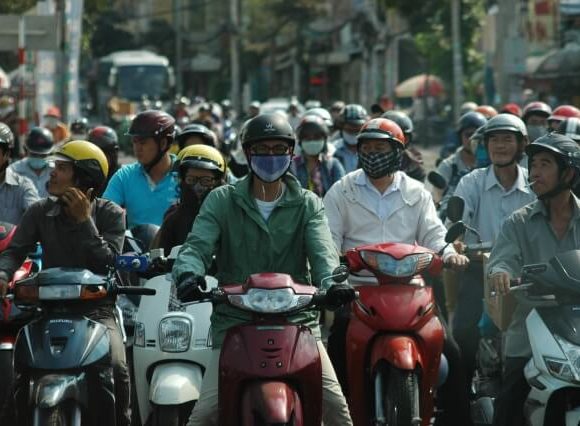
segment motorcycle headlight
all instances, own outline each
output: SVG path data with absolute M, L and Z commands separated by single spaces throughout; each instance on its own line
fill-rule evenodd
M 546 364 L 551 374 L 563 379 L 563 380 L 580 382 L 580 347 L 569 342 L 555 333 L 554 337 L 566 357 L 566 360 L 561 360 L 545 357 Z
M 266 289 L 252 288 L 246 294 L 240 295 L 229 295 L 228 299 L 231 304 L 245 310 L 261 313 L 283 313 L 298 309 L 307 305 L 312 299 L 312 295 L 296 295 L 293 290 L 289 288 L 275 289 Z
M 145 347 L 145 326 L 144 324 L 140 322 L 136 322 L 135 324 L 134 333 L 134 340 L 133 345 L 141 347 Z
M 189 318 L 176 316 L 174 317 L 168 317 L 161 320 L 159 326 L 159 340 L 161 350 L 167 352 L 184 352 L 189 349 L 192 332 L 192 324 Z
M 81 285 L 52 285 L 48 286 L 39 286 L 38 293 L 38 298 L 41 300 L 47 300 L 70 299 L 78 299 L 81 294 Z
M 369 251 L 361 251 L 361 256 L 363 260 L 371 269 L 379 272 L 382 274 L 394 277 L 409 277 L 418 273 L 430 265 L 434 255 L 430 253 L 420 253 L 406 256 L 401 259 L 396 259 L 389 255 L 384 253 Z

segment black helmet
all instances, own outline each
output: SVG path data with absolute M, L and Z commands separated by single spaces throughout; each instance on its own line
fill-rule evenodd
M 90 131 L 87 138 L 89 142 L 92 142 L 105 152 L 115 151 L 119 149 L 118 137 L 116 132 L 110 127 L 106 126 L 97 126 Z
M 164 137 L 168 139 L 168 148 L 173 141 L 175 133 L 175 119 L 170 115 L 165 112 L 157 110 L 149 110 L 138 113 L 132 121 L 126 135 L 137 137 L 152 137 L 157 140 L 164 138 Z
M 557 132 L 566 136 L 567 136 L 576 142 L 580 144 L 580 118 L 576 117 L 570 117 L 560 122 Z
M 475 130 L 483 126 L 487 123 L 486 117 L 482 114 L 475 111 L 471 111 L 466 113 L 459 118 L 457 126 L 457 131 L 459 135 L 466 129 L 471 128 Z
M 364 107 L 358 104 L 349 104 L 344 107 L 342 112 L 341 117 L 342 124 L 348 123 L 354 125 L 361 126 L 367 121 L 368 117 L 367 112 Z
M 242 128 L 241 135 L 242 147 L 247 147 L 253 143 L 264 140 L 284 140 L 290 143 L 291 147 L 295 145 L 295 137 L 294 132 L 291 126 L 288 122 L 286 118 L 279 114 L 261 114 L 247 121 Z
M 570 138 L 564 135 L 554 132 L 552 132 L 537 139 L 526 147 L 525 151 L 528 156 L 528 166 L 531 166 L 532 159 L 535 154 L 542 151 L 554 154 L 558 160 L 561 167 L 571 167 L 580 171 L 580 146 Z
M 51 131 L 43 127 L 35 127 L 30 130 L 25 142 L 25 147 L 28 152 L 32 154 L 47 155 L 51 153 L 54 147 L 54 140 Z
M 411 119 L 405 112 L 392 110 L 391 111 L 387 111 L 380 116 L 387 119 L 388 119 L 396 123 L 400 127 L 404 134 L 407 140 L 407 144 L 411 142 L 414 129 L 413 121 Z
M 327 138 L 329 134 L 329 129 L 324 119 L 317 115 L 305 115 L 296 129 L 296 135 L 298 140 L 302 140 L 302 132 L 308 129 L 324 135 L 324 138 Z
M 88 131 L 89 127 L 89 123 L 87 118 L 83 117 L 79 117 L 72 121 L 70 125 L 70 130 L 71 134 L 86 134 Z
M 8 150 L 12 150 L 14 146 L 14 136 L 9 126 L 4 123 L 0 122 L 0 146 L 8 148 L 6 149 Z
M 204 144 L 216 148 L 217 146 L 217 138 L 216 134 L 205 126 L 201 124 L 189 124 L 183 128 L 179 134 L 176 139 L 181 150 L 183 148 L 186 140 L 191 136 L 195 135 L 200 136 L 204 140 Z

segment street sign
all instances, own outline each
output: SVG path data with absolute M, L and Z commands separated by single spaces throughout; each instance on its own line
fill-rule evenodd
M 34 50 L 58 50 L 59 46 L 58 21 L 56 16 L 46 16 L 24 15 L 25 25 L 25 45 L 27 51 Z M 18 29 L 19 15 L 0 15 L 0 51 L 16 51 L 18 48 Z

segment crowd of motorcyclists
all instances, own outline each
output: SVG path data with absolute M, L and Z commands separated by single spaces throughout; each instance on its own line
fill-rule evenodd
M 325 281 L 341 263 L 341 256 L 354 247 L 385 242 L 416 244 L 441 253 L 444 263 L 455 271 L 458 284 L 453 306 L 440 299 L 438 315 L 446 330 L 442 352 L 449 364 L 448 380 L 435 393 L 440 412 L 436 425 L 470 425 L 473 381 L 480 338 L 480 322 L 486 314 L 482 300 L 485 278 L 498 293 L 506 294 L 523 265 L 546 262 L 557 253 L 580 249 L 580 200 L 580 110 L 570 105 L 550 106 L 537 100 L 521 106 L 511 103 L 499 108 L 465 102 L 452 139 L 443 147 L 436 170 L 426 170 L 414 133 L 413 119 L 402 110 L 373 111 L 373 119 L 362 105 L 337 101 L 327 109 L 317 106 L 301 113 L 295 101 L 284 111 L 262 113 L 260 102 L 251 102 L 246 115 L 238 118 L 227 99 L 219 103 L 179 98 L 171 110 L 144 110 L 133 117 L 124 135 L 111 127 L 80 118 L 64 125 L 58 107 L 47 109 L 42 127 L 32 127 L 23 142 L 24 158 L 17 158 L 14 133 L 8 124 L 0 123 L 0 222 L 18 225 L 12 241 L 0 255 L 0 290 L 3 298 L 14 273 L 40 242 L 44 268 L 63 267 L 85 268 L 104 275 L 123 249 L 125 231 L 145 224 L 160 227 L 147 248 L 162 248 L 168 254 L 174 246 L 182 246 L 171 271 L 178 300 L 192 301 L 206 290 L 206 275 L 215 276 L 220 284 L 244 283 L 250 275 L 265 272 L 286 273 L 299 282 L 323 287 L 336 310 L 327 345 L 323 343 L 318 309 L 288 316 L 289 322 L 308 326 L 319 341 L 322 381 L 322 419 L 326 425 L 353 425 L 349 412 L 346 362 L 347 330 L 357 286 L 376 282 L 371 275 L 350 275 L 349 285 Z M 496 397 L 493 425 L 524 425 L 523 405 L 530 388 L 522 372 L 531 355 L 524 321 L 531 307 L 519 304 L 504 336 L 502 385 Z M 113 299 L 70 307 L 109 328 L 111 353 L 109 364 L 96 366 L 104 371 L 112 365 L 113 375 L 99 374 L 101 392 L 114 395 L 117 425 L 131 424 L 130 376 Z M 188 425 L 218 425 L 218 387 L 220 348 L 228 329 L 252 321 L 252 315 L 222 304 L 212 311 L 212 359 L 204 375 L 201 393 L 189 420 Z M 448 199 L 454 195 L 464 199 L 463 223 L 476 231 L 449 245 L 445 237 L 452 222 L 446 213 Z M 30 423 L 27 369 L 21 368 L 13 381 L 14 405 L 19 424 Z M 478 240 L 493 243 L 486 271 L 480 260 L 463 255 L 464 245 Z M 136 162 L 119 165 L 120 140 L 127 136 Z

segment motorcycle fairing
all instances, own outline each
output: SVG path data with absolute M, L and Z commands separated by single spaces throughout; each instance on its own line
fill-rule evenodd
M 263 325 L 252 323 L 234 327 L 229 330 L 223 343 L 220 358 L 219 395 L 220 425 L 229 426 L 239 425 L 239 419 L 231 413 L 242 413 L 241 405 L 245 400 L 245 394 L 268 382 L 283 382 L 288 385 L 279 389 L 284 392 L 295 391 L 298 395 L 294 397 L 287 395 L 283 397 L 288 401 L 298 398 L 304 413 L 319 412 L 322 401 L 321 375 L 322 371 L 321 362 L 316 341 L 309 328 L 301 325 L 273 324 Z M 305 426 L 321 424 L 321 418 L 305 418 Z
M 72 316 L 60 316 L 58 317 L 46 317 L 28 324 L 18 334 L 16 343 L 15 358 L 22 364 L 30 368 L 52 370 L 61 370 L 85 367 L 110 356 L 110 340 L 106 326 L 100 323 L 84 317 Z

